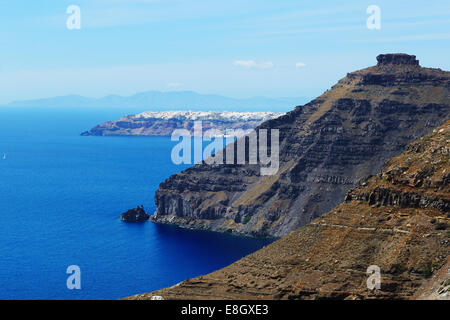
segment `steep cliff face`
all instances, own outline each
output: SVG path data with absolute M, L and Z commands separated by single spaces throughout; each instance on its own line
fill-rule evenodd
M 389 161 L 380 173 L 368 179 L 347 194 L 347 201 L 328 213 L 277 241 L 225 268 L 207 275 L 184 281 L 178 285 L 149 294 L 138 295 L 131 299 L 146 299 L 158 294 L 167 299 L 390 299 L 450 299 L 450 258 L 450 210 L 448 206 L 450 202 L 450 119 L 440 128 L 435 130 L 429 135 L 409 145 L 405 152 Z M 378 266 L 381 272 L 379 289 L 371 290 L 367 288 L 368 266 Z M 385 190 L 381 195 L 374 190 Z
M 259 165 L 215 165 L 199 164 L 171 177 L 162 183 L 156 193 L 157 211 L 152 219 L 157 222 L 176 224 L 188 228 L 203 229 L 257 236 L 282 236 L 308 223 L 342 202 L 347 191 L 369 175 L 377 173 L 386 160 L 399 153 L 410 142 L 428 133 L 450 116 L 450 72 L 420 67 L 415 57 L 403 54 L 378 55 L 378 64 L 373 67 L 350 73 L 324 94 L 307 104 L 296 108 L 284 116 L 263 123 L 256 129 L 280 129 L 280 165 L 278 173 L 272 176 L 261 176 Z

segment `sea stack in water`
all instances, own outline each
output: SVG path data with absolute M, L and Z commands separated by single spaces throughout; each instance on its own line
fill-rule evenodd
M 121 215 L 121 220 L 125 222 L 144 222 L 148 220 L 149 220 L 150 216 L 145 211 L 143 207 L 144 206 L 138 206 L 137 208 L 133 209 L 131 209 Z

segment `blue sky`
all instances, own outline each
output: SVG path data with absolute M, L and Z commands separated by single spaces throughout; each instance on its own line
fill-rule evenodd
M 0 1 L 0 104 L 10 101 L 73 94 L 98 97 L 110 94 L 128 95 L 145 90 L 192 90 L 202 93 L 214 93 L 237 97 L 266 96 L 272 97 L 293 96 L 315 97 L 327 89 L 348 72 L 375 64 L 376 54 L 391 52 L 403 52 L 417 55 L 422 65 L 450 70 L 450 1 L 343 1 L 259 0 L 255 1 L 235 0 L 76 0 Z M 369 5 L 378 5 L 381 10 L 381 30 L 370 30 L 365 26 L 368 15 L 365 11 Z M 81 30 L 67 30 L 66 23 L 68 16 L 66 10 L 69 5 L 78 5 L 81 10 Z

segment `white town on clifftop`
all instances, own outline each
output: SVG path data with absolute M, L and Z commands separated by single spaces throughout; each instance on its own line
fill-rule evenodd
M 124 117 L 128 119 L 161 119 L 166 120 L 173 119 L 198 121 L 207 120 L 230 121 L 259 121 L 263 122 L 269 120 L 277 118 L 285 114 L 286 113 L 262 112 L 232 112 L 210 111 L 166 111 L 162 112 L 154 111 L 147 111 L 135 115 Z

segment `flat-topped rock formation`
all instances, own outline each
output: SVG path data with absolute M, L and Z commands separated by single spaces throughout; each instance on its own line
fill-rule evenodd
M 257 129 L 280 129 L 280 163 L 277 175 L 261 177 L 259 165 L 210 165 L 202 163 L 170 177 L 161 184 L 155 195 L 157 209 L 151 220 L 158 222 L 175 224 L 187 228 L 209 230 L 255 236 L 282 236 L 308 223 L 343 202 L 346 193 L 369 175 L 376 174 L 387 160 L 400 153 L 408 143 L 430 132 L 450 117 L 450 72 L 420 66 L 415 56 L 403 54 L 388 54 L 378 56 L 378 65 L 350 73 L 322 95 L 306 105 L 300 106 L 283 116 L 262 123 Z M 389 197 L 380 190 L 372 196 L 379 201 L 391 202 L 396 200 L 379 200 Z M 447 205 L 437 203 L 431 198 L 423 199 L 419 203 L 435 203 L 436 208 Z M 399 201 L 414 202 L 410 195 L 402 194 Z
M 404 65 L 408 65 L 419 66 L 419 62 L 414 55 L 400 54 L 379 54 L 381 55 L 377 56 L 378 66 L 389 64 Z

